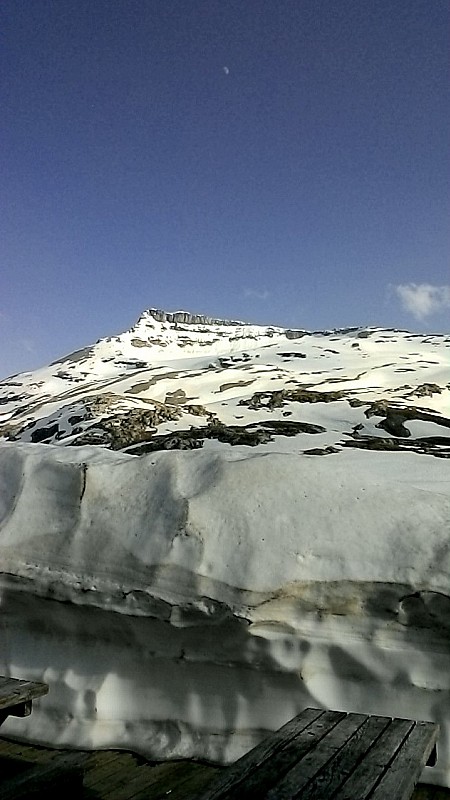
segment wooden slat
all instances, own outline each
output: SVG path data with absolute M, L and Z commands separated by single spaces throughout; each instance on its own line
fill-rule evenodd
M 345 712 L 326 711 L 317 719 L 311 723 L 284 747 L 267 759 L 243 781 L 236 783 L 231 790 L 219 796 L 225 800 L 245 797 L 262 796 L 262 790 L 264 795 L 300 760 L 309 752 L 316 748 L 318 743 L 346 716 Z
M 95 789 L 99 786 L 106 783 L 106 784 L 110 785 L 116 775 L 125 775 L 132 770 L 136 763 L 136 761 L 132 754 L 126 752 L 124 753 L 116 754 L 115 758 L 100 766 L 95 771 L 95 775 L 91 778 L 89 775 L 89 787 Z
M 47 684 L 20 680 L 1 676 L 0 679 L 0 709 L 7 709 L 25 703 L 48 693 L 49 688 Z
M 197 800 L 200 792 L 204 790 L 207 785 L 211 780 L 214 774 L 220 768 L 196 764 L 195 769 L 185 781 L 178 783 L 178 780 L 173 790 L 170 786 L 170 794 L 167 795 L 167 800 Z M 142 796 L 131 800 L 148 800 Z
M 169 762 L 167 771 L 154 774 L 154 769 L 144 764 L 138 765 L 136 764 L 132 770 L 122 775 L 112 783 L 108 792 L 108 800 L 131 800 L 145 788 L 150 794 L 150 787 L 161 779 L 161 775 L 164 775 L 164 779 L 167 783 L 167 789 L 170 788 L 167 775 L 174 777 L 175 776 L 174 783 L 184 779 L 186 775 L 192 772 L 195 768 L 192 762 L 187 761 L 176 763 L 177 770 L 174 771 L 175 764 Z
M 366 800 L 386 769 L 386 765 L 390 763 L 398 750 L 414 726 L 414 722 L 407 720 L 393 719 L 390 723 L 382 736 L 369 751 L 366 757 L 357 767 L 332 800 Z
M 103 767 L 117 759 L 118 755 L 123 755 L 122 751 L 112 750 L 103 750 L 99 751 L 93 751 L 89 753 L 89 758 L 87 764 L 88 775 L 92 771 L 97 770 Z
M 158 768 L 149 766 L 142 766 L 135 765 L 133 772 L 129 772 L 126 780 L 117 779 L 111 782 L 107 790 L 101 794 L 111 800 L 133 800 L 145 791 L 147 800 L 150 800 L 152 793 L 151 789 L 152 783 L 154 783 L 163 776 L 167 787 L 167 791 L 170 791 L 172 785 L 170 779 L 173 768 L 173 763 L 171 767 L 164 772 L 160 773 L 158 779 Z
M 290 800 L 298 795 L 303 788 L 318 775 L 334 756 L 340 752 L 347 742 L 352 740 L 353 735 L 363 728 L 368 719 L 367 715 L 353 714 L 348 714 L 324 737 L 320 740 L 315 748 L 298 761 L 292 769 L 279 781 L 275 784 L 273 788 L 266 796 L 268 800 Z
M 40 764 L 26 768 L 12 778 L 2 781 L 0 785 L 0 800 L 31 800 L 39 798 L 50 791 L 78 789 L 78 795 L 82 792 L 83 770 L 83 765 L 80 761 L 79 754 L 72 753 L 62 756 L 59 760 L 54 760 L 47 764 Z
M 273 787 L 277 787 L 291 769 L 310 754 L 315 758 L 318 750 L 322 745 L 324 740 L 334 733 L 337 726 L 347 718 L 346 712 L 327 711 L 300 733 L 285 747 L 281 749 L 270 759 L 264 762 L 264 764 L 239 786 L 243 794 L 261 793 L 262 788 L 265 795 Z M 359 717 L 358 723 L 352 718 L 348 724 L 348 728 L 353 730 L 364 721 L 364 716 Z M 278 797 L 277 791 L 273 792 L 273 797 Z M 349 730 L 343 735 L 348 738 Z M 229 796 L 237 797 L 238 793 Z
M 390 765 L 387 773 L 375 789 L 370 800 L 383 800 L 409 798 L 432 751 L 435 746 L 439 732 L 439 727 L 433 723 L 425 722 L 417 722 Z
M 328 800 L 338 790 L 354 769 L 359 762 L 366 754 L 391 722 L 389 717 L 368 717 L 366 721 L 345 744 L 343 748 L 335 754 L 321 771 L 319 775 L 305 788 L 301 794 L 302 800 L 318 800 L 322 798 Z
M 102 767 L 98 767 L 90 771 L 88 769 L 85 779 L 86 785 L 88 785 L 89 789 L 96 790 L 102 785 L 110 785 L 118 776 L 122 776 L 129 773 L 129 766 L 116 759 L 109 763 L 107 768 Z
M 9 677 L 0 676 L 0 697 L 7 696 L 11 693 L 18 693 L 22 699 L 26 699 L 28 691 L 32 693 L 36 690 L 39 691 L 42 687 L 46 687 L 44 693 L 48 692 L 48 686 L 44 683 L 18 679 Z
M 192 762 L 178 762 L 176 771 L 171 770 L 164 778 L 163 787 L 161 784 L 161 775 L 157 781 L 153 780 L 151 775 L 142 775 L 140 780 L 136 780 L 131 784 L 118 790 L 114 787 L 108 796 L 112 800 L 133 800 L 145 793 L 146 800 L 151 800 L 156 797 L 159 799 L 167 794 L 167 800 L 172 800 L 172 795 L 176 790 L 180 784 L 183 788 L 192 778 L 195 773 L 195 764 Z M 182 790 L 181 797 L 185 800 L 186 796 Z
M 213 800 L 220 797 L 237 782 L 241 782 L 245 777 L 249 775 L 267 759 L 292 740 L 295 736 L 306 728 L 312 722 L 320 718 L 325 712 L 321 710 L 308 708 L 303 711 L 301 715 L 291 720 L 277 731 L 265 739 L 252 750 L 243 756 L 215 779 L 198 800 Z
M 11 757 L 19 760 L 40 763 L 45 763 L 53 758 L 58 751 L 54 750 L 50 750 L 14 742 L 0 740 L 1 747 L 0 750 L 0 759 L 2 760 Z
M 160 771 L 156 779 L 153 775 L 149 777 L 149 782 L 145 790 L 145 794 L 146 800 L 161 800 L 161 798 L 166 798 L 170 800 L 170 791 L 171 787 L 175 787 L 178 781 L 186 776 L 187 762 L 182 762 L 172 763 L 166 765 L 168 769 L 164 773 Z M 141 789 L 138 796 L 143 794 Z M 132 799 L 135 800 L 136 794 Z
M 16 756 L 21 754 L 21 747 L 15 743 L 11 742 L 7 740 L 0 739 L 0 758 L 4 758 L 5 756 L 12 755 Z

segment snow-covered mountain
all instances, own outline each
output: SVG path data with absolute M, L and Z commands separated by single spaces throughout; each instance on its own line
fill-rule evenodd
M 0 434 L 8 440 L 67 445 L 98 444 L 137 455 L 155 450 L 197 448 L 212 440 L 236 444 L 256 445 L 276 441 L 276 447 L 297 453 L 331 454 L 345 447 L 404 450 L 449 457 L 450 399 L 450 336 L 422 335 L 393 330 L 350 328 L 343 330 L 312 333 L 215 320 L 182 312 L 168 313 L 152 310 L 145 312 L 131 330 L 71 354 L 42 369 L 16 376 L 0 383 Z
M 442 730 L 438 765 L 425 778 L 450 786 L 450 337 L 371 328 L 310 332 L 219 321 L 182 312 L 172 313 L 146 311 L 132 330 L 96 343 L 35 372 L 13 376 L 0 384 L 0 513 L 1 673 L 48 681 L 50 689 L 29 718 L 5 722 L 5 733 L 59 745 L 130 747 L 153 758 L 196 757 L 228 762 L 307 705 L 437 720 Z

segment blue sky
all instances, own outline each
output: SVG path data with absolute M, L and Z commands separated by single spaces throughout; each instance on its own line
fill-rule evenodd
M 0 376 L 39 366 L 68 351 L 129 327 L 146 307 L 185 308 L 221 317 L 315 329 L 357 324 L 450 330 L 449 193 L 448 0 L 89 0 L 4 0 L 3 7 L 1 198 Z

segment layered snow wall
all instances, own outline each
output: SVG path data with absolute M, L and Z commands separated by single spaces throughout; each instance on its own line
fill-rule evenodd
M 160 452 L 138 458 L 89 447 L 69 448 L 12 443 L 0 445 L 1 673 L 48 682 L 49 695 L 36 702 L 30 718 L 7 720 L 3 733 L 57 746 L 130 748 L 152 758 L 193 757 L 228 763 L 307 705 L 439 721 L 441 728 L 438 763 L 425 780 L 450 785 L 450 620 L 449 461 L 408 453 L 380 453 L 348 450 L 323 459 L 211 442 L 201 450 Z

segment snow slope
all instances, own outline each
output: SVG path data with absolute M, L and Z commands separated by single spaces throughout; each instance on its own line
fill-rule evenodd
M 153 758 L 189 756 L 229 762 L 306 705 L 438 720 L 442 729 L 438 765 L 425 778 L 450 786 L 450 558 L 449 337 L 369 329 L 307 333 L 148 310 L 131 331 L 96 344 L 36 372 L 15 376 L 0 384 L 3 440 L 0 446 L 1 673 L 46 680 L 51 688 L 29 718 L 5 722 L 5 733 L 58 745 L 130 747 Z

